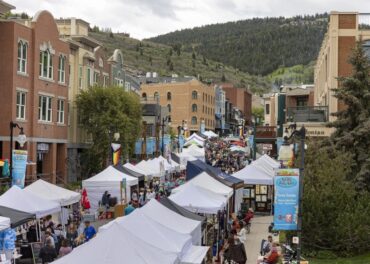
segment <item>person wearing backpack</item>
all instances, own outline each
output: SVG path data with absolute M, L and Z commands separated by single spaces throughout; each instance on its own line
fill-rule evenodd
M 225 250 L 224 255 L 224 264 L 245 264 L 247 260 L 247 257 L 244 244 L 240 243 L 236 244 L 235 241 L 234 236 L 229 236 L 228 241 L 228 246 Z

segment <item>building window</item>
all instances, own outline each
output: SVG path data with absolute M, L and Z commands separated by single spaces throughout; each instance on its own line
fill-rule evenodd
M 51 122 L 52 120 L 52 97 L 44 96 L 40 95 L 39 98 L 39 121 Z
M 64 100 L 58 99 L 57 104 L 57 123 L 62 124 L 64 124 L 64 112 L 65 114 L 64 107 Z
M 296 102 L 297 107 L 303 107 L 307 106 L 308 102 L 308 97 L 297 97 Z
M 171 100 L 172 98 L 171 92 L 167 92 L 167 100 Z
M 147 94 L 146 93 L 142 93 L 142 98 L 145 100 L 147 100 Z
M 92 72 L 90 68 L 87 68 L 87 74 L 86 78 L 87 82 L 87 86 L 90 87 L 92 86 Z
M 83 70 L 82 66 L 79 66 L 79 72 L 78 76 L 79 80 L 79 88 L 82 89 L 83 83 Z
M 93 78 L 94 82 L 93 80 L 94 85 L 98 85 L 99 79 L 99 73 L 98 72 L 94 72 L 94 80 Z
M 103 78 L 103 85 L 104 87 L 108 86 L 109 82 L 109 76 L 108 75 L 104 75 Z
M 154 99 L 158 101 L 159 101 L 160 97 L 159 93 L 157 92 L 155 92 L 154 95 Z
M 266 115 L 269 115 L 270 113 L 270 106 L 271 105 L 267 104 L 266 103 L 265 108 Z
M 193 91 L 192 94 L 192 99 L 196 100 L 198 98 L 198 94 L 197 91 Z
M 58 71 L 58 82 L 61 83 L 65 83 L 65 65 L 66 57 L 62 55 L 59 56 Z
M 127 92 L 131 90 L 131 86 L 130 82 L 125 82 L 125 91 Z
M 17 67 L 18 72 L 25 73 L 26 73 L 27 61 L 27 54 L 28 44 L 23 42 L 24 41 L 19 41 L 18 44 L 18 69 Z
M 26 92 L 17 91 L 16 108 L 16 118 L 24 120 L 25 119 L 26 101 Z
M 203 114 L 205 110 L 205 106 L 203 104 L 203 108 L 202 112 Z
M 194 104 L 192 106 L 192 112 L 197 112 L 197 106 L 198 105 Z
M 171 104 L 168 104 L 167 106 L 168 108 L 168 112 L 171 113 Z
M 39 76 L 43 77 L 44 78 L 53 79 L 53 69 L 52 60 L 52 56 L 49 50 L 45 50 L 47 51 L 40 51 L 40 63 L 39 72 L 40 70 Z
M 196 125 L 197 123 L 197 117 L 193 116 L 191 120 L 192 125 Z

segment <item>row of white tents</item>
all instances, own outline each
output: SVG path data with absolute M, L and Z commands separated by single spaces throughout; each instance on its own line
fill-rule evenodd
M 194 263 L 202 263 L 209 247 L 200 246 L 201 240 L 201 222 L 187 218 L 169 209 L 154 199 L 152 199 L 143 207 L 135 210 L 128 216 L 120 217 L 98 229 L 97 236 L 86 243 L 76 248 L 68 255 L 54 262 L 55 264 L 84 263 L 96 264 L 101 263 L 108 263 L 112 264 L 129 263 L 141 264 L 154 263 L 168 264 L 179 263 L 187 264 Z
M 272 158 L 265 154 L 258 159 L 254 161 L 249 165 L 248 165 L 241 170 L 237 172 L 232 175 L 233 176 L 240 179 L 244 181 L 245 184 L 258 185 L 273 185 L 274 183 L 275 170 L 280 168 L 280 163 Z

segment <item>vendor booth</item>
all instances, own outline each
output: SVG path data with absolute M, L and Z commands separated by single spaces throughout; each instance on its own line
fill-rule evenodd
M 121 165 L 122 164 L 118 164 L 113 167 L 123 173 L 136 178 L 138 179 L 138 184 L 139 188 L 144 188 L 145 184 L 145 175 Z
M 33 214 L 35 214 L 37 219 L 56 213 L 60 212 L 61 210 L 60 204 L 54 201 L 48 200 L 35 195 L 27 191 L 23 190 L 16 186 L 12 186 L 7 192 L 0 196 L 0 206 L 8 207 L 14 209 L 21 211 L 27 212 Z
M 219 136 L 219 135 L 210 130 L 208 131 L 203 132 L 203 135 L 207 137 L 208 138 L 220 137 Z
M 172 211 L 154 199 L 151 199 L 147 204 L 140 209 L 142 213 L 143 213 L 148 217 L 154 221 L 182 234 L 187 234 L 191 236 L 193 245 L 201 245 L 202 232 L 201 227 L 201 221 L 192 220 Z
M 3 206 L 0 206 L 0 216 L 10 218 L 10 222 L 11 228 L 14 228 L 19 226 L 23 224 L 36 219 L 36 215 L 34 214 L 29 213 L 21 211 L 7 207 Z
M 11 222 L 10 218 L 6 217 L 0 216 L 0 232 L 6 229 L 10 228 L 11 224 Z
M 200 148 L 194 145 L 192 145 L 187 148 L 185 148 L 183 149 L 183 153 L 187 154 L 201 160 L 201 161 L 205 161 L 205 152 L 204 148 Z
M 151 179 L 151 174 L 146 172 L 143 170 L 142 170 L 134 165 L 130 163 L 126 163 L 122 166 L 125 168 L 129 171 L 133 173 L 136 173 L 138 175 L 144 175 L 144 180 L 147 181 Z
M 138 179 L 123 173 L 112 166 L 108 166 L 108 167 L 98 174 L 82 182 L 82 188 L 86 189 L 87 193 L 91 206 L 91 210 L 96 211 L 99 207 L 99 203 L 101 199 L 104 192 L 107 191 L 111 194 L 111 197 L 117 197 L 117 199 L 124 199 L 127 201 L 131 201 L 131 189 L 138 185 Z M 126 190 L 122 190 L 122 185 L 125 178 Z
M 25 188 L 24 190 L 31 193 L 44 199 L 49 200 L 56 202 L 60 204 L 60 206 L 66 206 L 71 205 L 80 201 L 81 197 L 80 193 L 71 191 L 53 184 L 52 184 L 41 179 L 40 179 Z

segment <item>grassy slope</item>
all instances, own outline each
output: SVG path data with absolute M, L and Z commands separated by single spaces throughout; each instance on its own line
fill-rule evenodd
M 303 84 L 313 83 L 314 62 L 312 62 L 308 65 L 297 65 L 290 67 L 281 67 L 276 70 L 272 73 L 268 75 L 268 79 L 274 84 L 276 80 L 280 80 L 284 84 L 298 84 L 305 83 Z
M 237 70 L 232 67 L 211 60 L 207 60 L 208 65 L 204 65 L 202 56 L 196 56 L 195 63 L 195 67 L 192 66 L 192 53 L 182 51 L 179 57 L 174 50 L 172 56 L 169 56 L 170 46 L 144 41 L 142 43 L 143 56 L 137 50 L 137 46 L 141 41 L 115 34 L 113 38 L 109 37 L 109 33 L 95 32 L 90 32 L 90 36 L 101 42 L 107 49 L 109 54 L 112 54 L 112 51 L 117 48 L 121 49 L 124 57 L 124 62 L 127 68 L 132 71 L 138 73 L 145 74 L 145 72 L 157 72 L 163 76 L 170 76 L 173 72 L 181 76 L 187 75 L 196 76 L 200 75 L 203 80 L 210 79 L 221 82 L 222 74 L 224 74 L 227 82 L 231 82 L 238 86 L 243 79 L 245 83 L 252 91 L 261 92 L 266 91 L 270 89 L 270 82 L 265 77 L 252 76 L 246 73 Z M 168 57 L 172 61 L 174 70 L 170 71 L 167 63 Z M 151 56 L 152 60 L 152 66 L 149 60 Z

